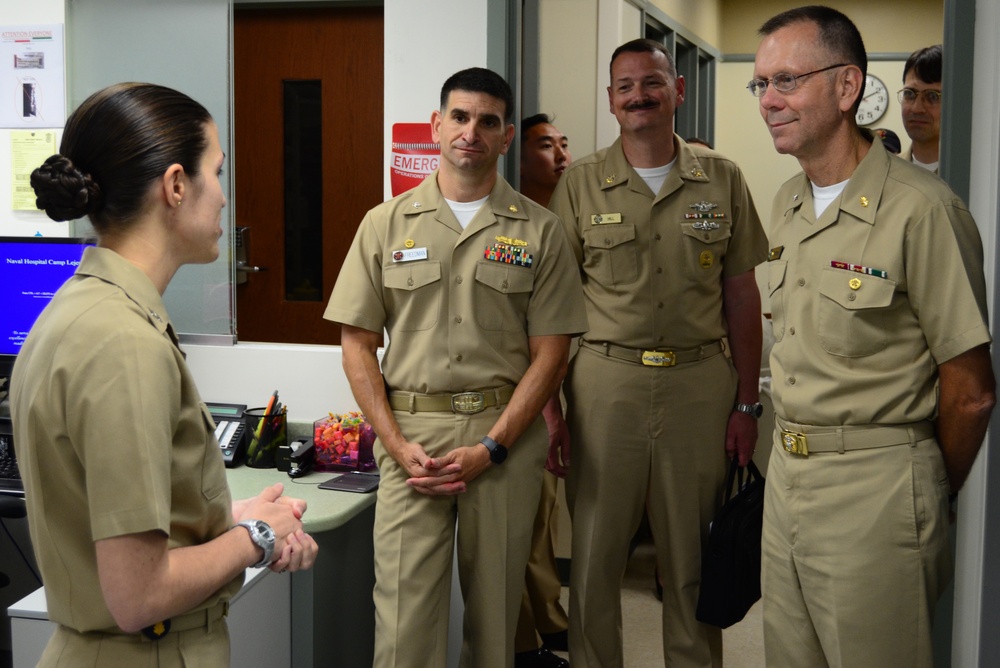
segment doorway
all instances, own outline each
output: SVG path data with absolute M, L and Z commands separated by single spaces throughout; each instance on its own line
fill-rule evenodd
M 236 322 L 238 340 L 287 343 L 340 344 L 340 326 L 321 318 L 342 263 L 364 213 L 383 200 L 383 7 L 267 9 L 236 8 L 234 14 L 234 203 L 237 253 Z

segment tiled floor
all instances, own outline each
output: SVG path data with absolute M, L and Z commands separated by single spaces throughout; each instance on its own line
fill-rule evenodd
M 660 668 L 664 665 L 661 635 L 661 604 L 655 597 L 653 589 L 653 577 L 655 558 L 653 544 L 645 543 L 638 546 L 629 563 L 623 583 L 622 599 L 625 664 L 628 668 Z M 724 667 L 729 668 L 762 668 L 764 664 L 760 602 L 750 610 L 744 620 L 724 631 Z M 568 589 L 563 587 L 563 607 L 568 605 Z

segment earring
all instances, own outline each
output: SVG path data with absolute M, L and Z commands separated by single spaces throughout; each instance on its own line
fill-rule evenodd
M 179 197 L 176 202 L 176 206 L 180 206 L 182 201 L 181 197 L 180 199 Z

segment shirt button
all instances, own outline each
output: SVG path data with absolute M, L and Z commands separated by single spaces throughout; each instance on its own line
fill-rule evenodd
M 455 317 L 455 321 L 457 324 L 461 324 L 462 320 L 462 318 L 461 316 L 457 316 Z
M 657 268 L 656 271 L 657 274 L 662 274 L 663 272 L 662 268 Z
M 795 333 L 795 329 L 794 327 L 790 327 L 789 330 L 790 335 L 794 335 Z
M 796 382 L 796 381 L 795 377 L 789 377 L 788 382 L 790 385 L 794 385 Z
M 411 278 L 410 277 L 407 281 L 407 285 L 411 287 L 414 283 L 413 279 Z
M 658 304 L 658 308 L 663 309 L 664 307 L 664 303 L 661 302 Z
M 661 234 L 658 233 L 654 235 L 654 239 L 658 241 L 661 240 Z
M 856 298 L 856 294 L 854 293 L 850 293 L 848 296 L 848 300 L 850 301 L 854 301 Z
M 455 278 L 457 284 L 460 284 L 464 281 L 463 280 L 462 276 L 457 276 L 456 279 Z
M 455 356 L 456 361 L 461 362 L 463 358 L 464 357 L 460 354 L 459 354 Z
M 799 278 L 797 282 L 799 286 L 804 286 L 806 282 L 804 278 Z
M 609 238 L 604 239 L 606 247 L 611 247 L 612 242 L 611 241 Z
M 504 290 L 508 289 L 509 285 L 508 281 L 504 280 L 501 285 L 501 286 Z

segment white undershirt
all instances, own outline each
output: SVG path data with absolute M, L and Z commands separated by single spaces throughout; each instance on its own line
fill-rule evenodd
M 936 173 L 938 169 L 939 165 L 939 160 L 931 163 L 926 163 L 919 161 L 916 157 L 911 156 L 911 160 L 914 164 L 923 168 L 929 171 Z
M 640 168 L 634 167 L 635 171 L 643 180 L 654 194 L 657 194 L 665 181 L 667 175 L 676 162 L 676 158 L 665 166 L 650 168 Z
M 489 196 L 477 200 L 469 202 L 460 202 L 444 199 L 447 203 L 463 229 L 466 229 L 479 210 L 486 202 Z
M 834 200 L 841 195 L 849 180 L 846 180 L 830 186 L 822 187 L 812 184 L 812 188 L 815 216 L 817 220 Z

